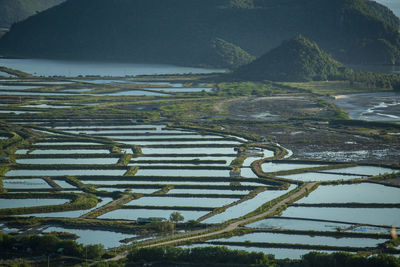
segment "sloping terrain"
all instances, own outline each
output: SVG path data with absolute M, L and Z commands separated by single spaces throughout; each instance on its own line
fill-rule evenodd
M 393 64 L 399 60 L 400 41 L 398 30 L 399 20 L 390 10 L 381 5 L 363 0 L 234 0 L 137 0 L 133 1 L 117 0 L 112 1 L 104 0 L 71 0 L 17 24 L 0 41 L 0 53 L 9 56 L 60 58 L 79 58 L 109 60 L 124 60 L 142 62 L 174 63 L 184 65 L 220 66 L 234 68 L 249 61 L 252 55 L 257 57 L 276 47 L 284 40 L 300 34 L 315 42 L 336 59 L 344 63 Z

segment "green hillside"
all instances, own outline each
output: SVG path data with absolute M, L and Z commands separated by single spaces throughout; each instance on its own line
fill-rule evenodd
M 22 20 L 36 13 L 58 4 L 66 0 L 0 0 L 0 27 L 9 27 L 14 23 Z
M 341 64 L 336 61 L 329 55 L 320 49 L 317 44 L 302 37 L 297 37 L 292 39 L 285 41 L 278 47 L 267 53 L 251 63 L 240 68 L 233 73 L 233 77 L 245 80 L 260 80 L 283 81 L 300 81 L 323 80 L 331 79 L 340 73 Z
M 381 5 L 364 0 L 129 0 L 69 0 L 58 6 L 41 13 L 17 24 L 0 41 L 0 54 L 10 56 L 115 60 L 123 60 L 143 62 L 171 63 L 185 65 L 213 66 L 234 68 L 247 62 L 254 57 L 258 57 L 277 46 L 284 40 L 300 34 L 316 42 L 336 59 L 344 63 L 361 64 L 392 64 L 400 62 L 400 36 L 398 30 L 400 23 L 390 10 Z

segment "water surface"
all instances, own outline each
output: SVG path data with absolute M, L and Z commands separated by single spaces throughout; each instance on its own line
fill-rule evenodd
M 282 216 L 288 217 L 292 217 L 313 219 L 317 219 L 337 221 L 347 222 L 356 224 L 358 223 L 378 225 L 384 225 L 389 226 L 396 225 L 400 225 L 400 209 L 396 208 L 328 208 L 306 207 L 290 207 L 282 212 Z
M 132 235 L 115 232 L 98 230 L 80 229 L 72 229 L 57 227 L 49 227 L 43 232 L 48 233 L 55 231 L 58 232 L 67 232 L 75 234 L 79 236 L 79 237 L 76 241 L 79 243 L 86 245 L 95 244 L 100 244 L 104 245 L 105 249 L 107 249 L 120 246 L 121 245 L 120 241 L 127 238 L 132 238 L 136 235 Z
M 292 163 L 280 163 L 272 162 L 262 163 L 262 170 L 267 173 L 283 171 L 290 170 L 305 168 L 320 167 L 325 165 L 319 164 L 312 164 Z
M 241 236 L 235 236 L 228 238 L 217 239 L 211 241 L 236 242 L 245 242 L 250 241 L 250 242 L 273 243 L 280 243 L 317 245 L 333 246 L 348 247 L 376 247 L 380 243 L 387 241 L 384 239 L 356 238 L 357 237 L 345 238 L 339 238 L 327 236 L 319 236 L 297 235 L 292 234 L 270 233 L 261 233 L 252 233 Z
M 183 198 L 177 197 L 142 197 L 142 198 L 129 202 L 128 205 L 147 206 L 160 206 L 183 207 L 218 207 L 223 206 L 229 204 L 238 200 L 239 199 L 233 198 L 209 198 L 187 197 Z
M 291 185 L 288 190 L 284 190 L 276 191 L 268 190 L 263 192 L 259 194 L 255 197 L 251 199 L 229 208 L 225 211 L 221 213 L 204 220 L 205 223 L 221 223 L 225 221 L 243 216 L 251 212 L 261 206 L 265 203 L 272 200 L 294 189 L 296 187 L 293 185 Z
M 339 185 L 333 185 L 319 186 L 316 190 L 312 192 L 306 197 L 296 202 L 297 203 L 348 203 L 352 202 L 361 203 L 400 203 L 400 188 L 390 187 L 382 185 L 369 183 L 363 183 L 361 184 Z
M 0 198 L 0 209 L 11 208 L 32 207 L 40 206 L 55 205 L 60 205 L 69 202 L 69 199 L 32 199 L 34 198 L 28 199 L 4 199 Z
M 75 77 L 81 75 L 120 76 L 133 75 L 175 74 L 194 73 L 202 73 L 223 72 L 226 70 L 216 69 L 204 69 L 161 64 L 145 64 L 123 63 L 101 62 L 76 61 L 60 60 L 34 59 L 12 59 L 0 58 L 0 65 L 19 70 L 38 76 L 62 76 Z
M 137 220 L 137 218 L 141 218 L 158 217 L 168 219 L 173 212 L 178 212 L 184 216 L 184 221 L 195 220 L 202 216 L 208 212 L 200 211 L 188 211 L 166 210 L 157 210 L 135 209 L 118 209 L 120 210 L 115 210 L 100 216 L 97 218 L 104 219 L 116 219 L 133 220 Z
M 117 176 L 121 176 L 127 171 L 125 170 L 116 170 L 94 169 L 87 169 L 65 170 L 23 170 L 19 169 L 21 170 L 12 170 L 6 173 L 6 176 L 9 177 L 22 176 L 20 177 L 27 176 L 72 176 L 76 175 L 80 176 L 89 175 L 104 175 Z

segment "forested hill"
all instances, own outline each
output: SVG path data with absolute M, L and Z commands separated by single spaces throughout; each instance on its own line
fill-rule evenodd
M 292 39 L 285 41 L 278 47 L 274 49 L 247 65 L 241 67 L 233 73 L 233 77 L 246 80 L 296 81 L 325 80 L 335 78 L 340 72 L 341 64 L 336 61 L 329 55 L 320 49 L 317 44 L 303 37 L 297 37 Z
M 0 55 L 13 56 L 115 60 L 126 60 L 140 62 L 151 62 L 226 67 L 232 68 L 242 65 L 276 47 L 284 40 L 300 34 L 315 42 L 337 60 L 346 63 L 390 64 L 400 62 L 400 54 L 399 21 L 390 10 L 383 6 L 366 0 L 68 0 L 62 4 L 41 13 L 15 25 L 0 41 Z
M 14 23 L 22 20 L 38 12 L 42 11 L 60 3 L 66 0 L 0 0 L 0 27 L 10 27 Z

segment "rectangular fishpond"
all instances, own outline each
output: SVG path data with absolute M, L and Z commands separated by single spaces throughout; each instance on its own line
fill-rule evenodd
M 132 220 L 136 220 L 139 218 L 160 217 L 168 220 L 172 212 L 179 212 L 184 217 L 184 221 L 196 220 L 202 216 L 208 213 L 207 211 L 188 211 L 166 210 L 159 210 L 137 209 L 118 209 L 120 210 L 115 210 L 105 214 L 98 217 L 100 219 L 117 219 Z
M 69 199 L 32 199 L 34 198 L 26 199 L 8 199 L 0 198 L 0 209 L 11 208 L 32 207 L 40 206 L 55 205 L 60 205 L 69 202 Z
M 305 218 L 312 219 L 316 219 L 336 221 L 346 222 L 356 224 L 360 224 L 383 225 L 385 226 L 400 225 L 400 208 L 337 208 L 315 207 L 290 207 L 282 212 L 282 216 L 287 217 Z
M 32 179 L 4 179 L 3 181 L 3 185 L 5 189 L 49 189 L 53 188 L 44 180 L 39 178 L 34 178 Z
M 346 238 L 344 237 L 340 238 L 328 236 L 320 236 L 298 235 L 292 234 L 272 233 L 268 233 L 259 232 L 255 233 L 252 233 L 241 236 L 235 236 L 228 238 L 217 239 L 211 241 L 234 242 L 249 242 L 271 243 L 294 244 L 323 245 L 328 246 L 351 247 L 376 247 L 380 243 L 387 241 L 386 239 L 382 239 L 360 238 L 352 237 Z
M 23 159 L 17 159 L 16 162 L 20 164 L 31 164 L 38 165 L 43 164 L 47 165 L 56 164 L 64 165 L 71 164 L 77 165 L 81 164 L 96 165 L 110 165 L 115 164 L 118 162 L 119 158 L 27 158 Z
M 29 176 L 74 176 L 76 175 L 81 176 L 102 175 L 117 176 L 121 176 L 127 171 L 125 170 L 116 170 L 96 169 L 78 169 L 74 170 L 12 170 L 6 173 L 6 177 L 13 177 L 22 176 L 20 177 Z
M 204 198 L 186 197 L 182 198 L 176 197 L 143 197 L 141 198 L 130 202 L 126 205 L 149 206 L 160 206 L 183 207 L 220 207 L 234 202 L 239 199 L 233 198 Z
M 98 230 L 80 229 L 72 229 L 57 227 L 49 227 L 43 232 L 48 233 L 55 231 L 56 232 L 67 232 L 78 235 L 80 237 L 76 241 L 84 245 L 97 244 L 101 244 L 107 249 L 115 247 L 122 245 L 121 240 L 135 237 L 135 235 L 132 235 L 115 232 L 109 231 Z
M 329 185 L 323 186 L 319 186 L 316 190 L 312 192 L 306 197 L 296 202 L 298 203 L 348 203 L 352 202 L 359 203 L 400 203 L 400 188 L 386 186 L 378 184 L 366 183 L 362 183 L 360 184 Z

